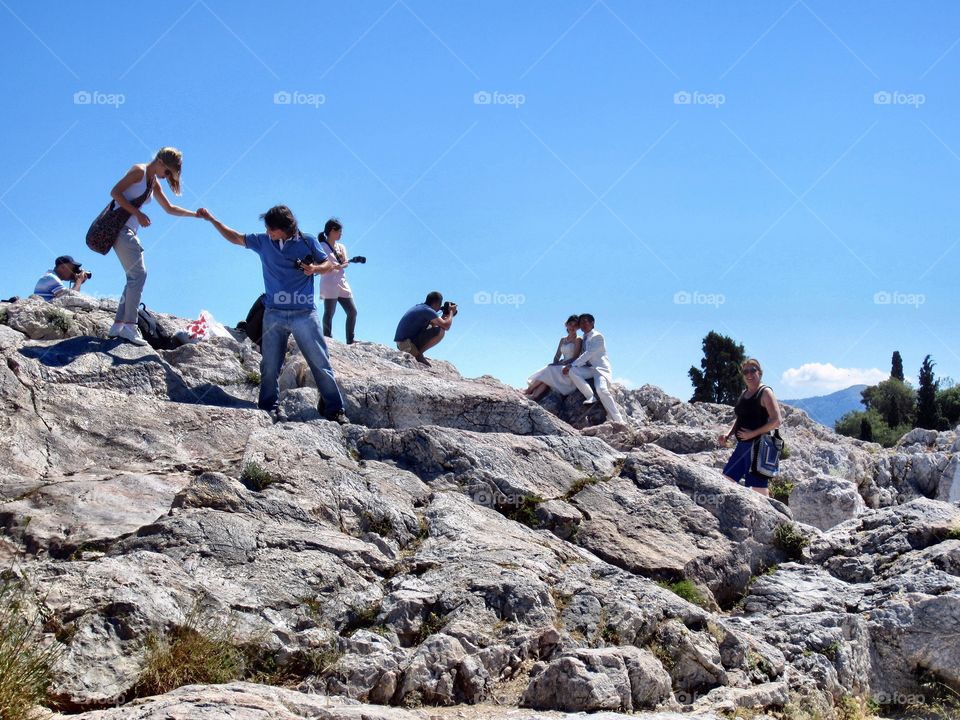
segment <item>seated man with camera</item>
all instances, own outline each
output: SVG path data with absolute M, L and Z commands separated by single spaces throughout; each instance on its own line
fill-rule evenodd
M 423 353 L 438 344 L 452 325 L 453 319 L 458 313 L 457 304 L 450 302 L 444 303 L 442 294 L 436 291 L 431 291 L 423 303 L 416 305 L 406 312 L 399 322 L 394 339 L 397 344 L 398 349 L 411 355 L 422 364 L 430 366 Z
M 279 376 L 286 354 L 288 338 L 292 334 L 312 372 L 321 396 L 320 411 L 327 419 L 343 424 L 350 422 L 343 410 L 344 404 L 329 358 L 315 304 L 313 275 L 328 273 L 334 266 L 312 235 L 301 233 L 294 215 L 287 206 L 274 206 L 260 217 L 266 227 L 266 233 L 243 234 L 226 226 L 204 208 L 197 209 L 197 217 L 208 220 L 225 239 L 233 244 L 253 250 L 261 260 L 265 288 L 261 351 L 261 381 L 258 406 L 274 415 L 279 405 Z
M 86 280 L 92 278 L 92 273 L 83 270 L 81 264 L 76 262 L 71 256 L 60 256 L 55 261 L 54 268 L 43 275 L 38 281 L 34 290 L 34 294 L 49 302 L 69 289 L 79 291 Z M 72 282 L 72 288 L 65 287 L 64 282 Z

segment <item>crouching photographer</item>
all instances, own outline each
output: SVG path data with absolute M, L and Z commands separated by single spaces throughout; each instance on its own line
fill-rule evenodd
M 457 303 L 445 302 L 441 293 L 434 291 L 428 294 L 424 302 L 413 307 L 404 314 L 399 323 L 394 337 L 398 349 L 411 355 L 420 363 L 430 367 L 429 361 L 423 356 L 425 352 L 443 340 L 447 331 L 451 329 L 454 317 L 458 314 Z
M 55 261 L 54 268 L 48 271 L 40 278 L 35 287 L 34 294 L 49 302 L 68 290 L 79 291 L 84 282 L 92 278 L 92 272 L 83 270 L 81 264 L 76 262 L 72 257 L 67 255 L 58 257 Z M 69 289 L 64 283 L 72 281 L 72 285 Z

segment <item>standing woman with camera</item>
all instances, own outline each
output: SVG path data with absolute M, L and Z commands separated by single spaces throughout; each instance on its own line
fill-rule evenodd
M 331 218 L 326 223 L 323 231 L 318 238 L 321 247 L 333 262 L 333 269 L 320 277 L 320 293 L 323 300 L 324 310 L 322 321 L 324 337 L 332 337 L 332 322 L 338 303 L 343 307 L 346 313 L 346 344 L 354 343 L 357 312 L 351 288 L 345 277 L 345 270 L 349 263 L 346 247 L 339 241 L 342 235 L 342 224 L 337 218 Z
M 164 193 L 160 180 L 165 180 L 175 195 L 181 195 L 180 180 L 182 164 L 182 153 L 174 147 L 163 147 L 151 162 L 132 166 L 126 174 L 111 190 L 114 205 L 130 213 L 130 217 L 122 227 L 112 246 L 126 274 L 126 282 L 119 304 L 114 323 L 107 337 L 124 339 L 136 345 L 147 345 L 137 326 L 138 311 L 147 275 L 143 257 L 144 251 L 138 236 L 139 229 L 151 225 L 151 219 L 140 209 L 154 196 L 161 208 L 171 215 L 183 217 L 197 217 L 196 212 L 171 204 Z

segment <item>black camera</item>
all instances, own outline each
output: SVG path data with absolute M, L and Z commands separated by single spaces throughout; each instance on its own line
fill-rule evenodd
M 295 261 L 295 265 L 297 269 L 303 270 L 305 265 L 311 265 L 315 264 L 315 257 L 311 254 L 306 255 L 306 256 Z
M 364 264 L 367 262 L 367 258 L 364 256 L 355 256 L 349 260 L 349 263 L 354 264 Z
M 93 273 L 90 271 L 81 270 L 79 274 L 83 276 L 84 276 L 85 280 L 89 280 L 93 278 Z
M 445 301 L 441 307 L 441 312 L 443 317 L 446 317 L 450 315 L 456 316 L 458 312 L 457 304 L 449 301 Z

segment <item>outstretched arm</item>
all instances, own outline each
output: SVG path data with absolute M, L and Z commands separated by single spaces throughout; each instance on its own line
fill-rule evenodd
M 227 241 L 231 243 L 242 247 L 246 247 L 245 239 L 243 234 L 226 226 L 216 218 L 205 208 L 201 208 L 196 211 L 196 217 L 208 220 Z
M 198 217 L 196 212 L 171 204 L 162 189 L 161 184 L 156 182 L 153 193 L 159 205 L 169 214 L 182 217 Z

